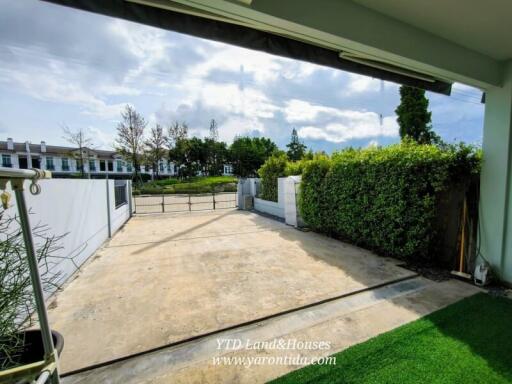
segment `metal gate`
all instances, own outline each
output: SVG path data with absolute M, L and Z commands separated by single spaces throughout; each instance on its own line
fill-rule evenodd
M 228 209 L 237 207 L 237 193 L 227 192 L 221 193 L 197 194 L 180 194 L 138 195 L 133 196 L 135 213 L 155 213 L 190 212 L 207 210 Z

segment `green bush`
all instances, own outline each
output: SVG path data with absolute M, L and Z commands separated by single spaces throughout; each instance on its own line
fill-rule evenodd
M 219 192 L 236 192 L 237 188 L 237 178 L 230 176 L 211 176 L 209 177 L 201 176 L 180 180 L 172 178 L 168 179 L 155 181 L 146 183 L 141 186 L 134 189 L 133 195 L 148 194 L 193 194 Z
M 478 173 L 480 164 L 480 153 L 465 145 L 442 148 L 431 145 L 420 145 L 412 143 L 404 143 L 383 148 L 349 149 L 333 154 L 332 158 L 317 158 L 304 165 L 299 203 L 302 217 L 311 228 L 373 250 L 383 255 L 406 259 L 429 259 L 435 250 L 437 232 L 435 225 L 439 199 L 442 192 L 468 182 L 472 174 Z
M 301 175 L 306 165 L 313 159 L 327 159 L 328 157 L 321 153 L 311 155 L 311 158 L 304 158 L 298 161 L 290 161 L 284 153 L 277 153 L 268 158 L 261 168 L 257 171 L 261 179 L 262 187 L 261 199 L 278 202 L 278 178 L 281 177 Z
M 277 202 L 278 200 L 278 178 L 286 176 L 286 170 L 288 162 L 287 158 L 285 154 L 276 154 L 278 155 L 273 155 L 268 158 L 258 171 L 258 173 L 261 179 L 261 198 L 265 200 Z

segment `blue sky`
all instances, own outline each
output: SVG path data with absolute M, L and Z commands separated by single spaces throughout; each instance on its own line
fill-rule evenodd
M 287 143 L 293 127 L 297 128 L 300 137 L 312 149 L 330 152 L 347 146 L 365 146 L 376 143 L 384 145 L 400 141 L 394 111 L 399 102 L 398 85 L 362 76 L 179 34 L 33 0 L 12 1 L 0 0 L 0 116 L 0 141 L 10 136 L 16 141 L 28 140 L 35 143 L 44 140 L 49 144 L 66 145 L 62 132 L 62 125 L 87 130 L 98 148 L 110 149 L 115 137 L 115 128 L 124 105 L 131 104 L 144 115 L 150 127 L 157 123 L 168 125 L 175 120 L 187 122 L 193 135 L 206 136 L 210 119 L 218 120 L 220 139 L 230 142 L 237 135 L 265 136 L 272 138 L 281 148 Z M 433 128 L 447 142 L 462 141 L 481 145 L 484 107 L 480 102 L 481 91 L 456 83 L 451 97 L 428 93 L 433 117 Z

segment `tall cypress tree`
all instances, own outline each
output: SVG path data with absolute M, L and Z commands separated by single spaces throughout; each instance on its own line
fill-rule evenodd
M 399 126 L 399 133 L 402 140 L 409 138 L 421 144 L 427 144 L 438 143 L 441 141 L 439 136 L 432 131 L 431 120 L 431 114 L 428 110 L 429 101 L 425 96 L 425 90 L 402 85 L 400 89 L 401 104 L 396 108 L 397 119 Z
M 297 129 L 293 128 L 291 136 L 291 142 L 285 146 L 288 148 L 287 154 L 288 158 L 293 161 L 297 161 L 303 158 L 305 154 L 307 147 L 300 140 L 298 136 Z

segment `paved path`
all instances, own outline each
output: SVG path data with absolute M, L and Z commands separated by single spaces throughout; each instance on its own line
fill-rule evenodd
M 396 260 L 376 256 L 369 252 L 311 232 L 303 232 L 276 221 L 248 212 L 230 210 L 187 214 L 137 216 L 130 220 L 67 287 L 57 297 L 49 313 L 52 326 L 65 336 L 65 346 L 61 363 L 62 371 L 67 372 L 155 348 L 192 337 L 279 313 L 323 300 L 412 276 L 415 274 L 397 266 Z

